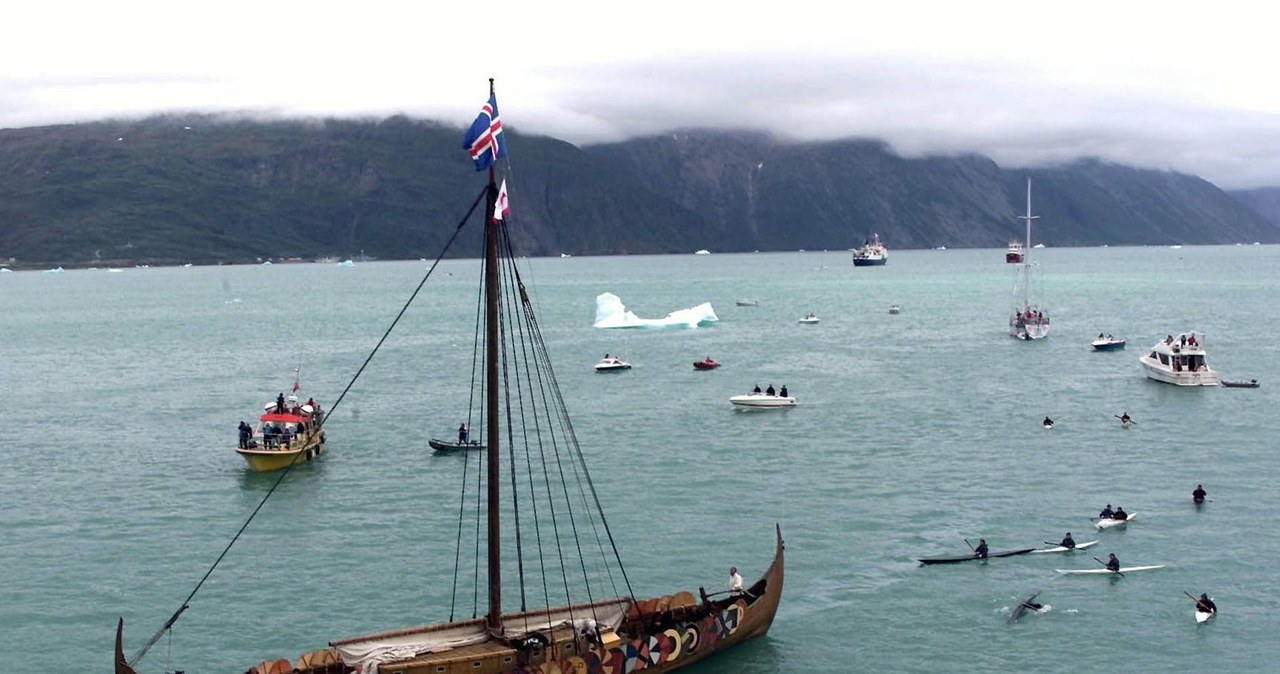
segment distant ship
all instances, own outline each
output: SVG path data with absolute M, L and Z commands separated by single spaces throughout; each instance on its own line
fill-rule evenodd
M 863 246 L 855 250 L 852 257 L 853 264 L 856 266 L 879 266 L 887 263 L 887 249 L 880 240 L 877 234 L 873 234 L 870 240 L 865 241 Z

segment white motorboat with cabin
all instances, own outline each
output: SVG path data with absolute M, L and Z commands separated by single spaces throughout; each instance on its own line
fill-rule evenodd
M 598 372 L 617 372 L 631 369 L 631 364 L 617 357 L 606 354 L 604 358 L 593 367 Z
M 1204 333 L 1193 332 L 1167 336 L 1165 340 L 1155 344 L 1148 353 L 1139 357 L 1145 376 L 1151 379 L 1180 386 L 1216 386 L 1220 384 L 1218 374 L 1207 366 Z

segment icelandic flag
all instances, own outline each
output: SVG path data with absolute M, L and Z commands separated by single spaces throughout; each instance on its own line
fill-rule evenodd
M 295 393 L 299 390 L 300 386 L 299 377 L 299 369 L 294 367 L 295 377 L 295 381 L 292 388 L 292 392 Z
M 502 130 L 495 96 L 491 95 L 465 136 L 462 147 L 469 151 L 478 171 L 487 168 L 493 164 L 496 159 L 506 156 L 505 139 L 502 135 Z
M 504 220 L 504 216 L 510 215 L 510 208 L 508 198 L 507 190 L 504 179 L 501 184 L 495 205 L 495 210 L 493 218 L 496 221 Z

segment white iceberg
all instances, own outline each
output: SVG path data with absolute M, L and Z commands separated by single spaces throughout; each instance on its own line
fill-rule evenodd
M 603 293 L 596 298 L 596 314 L 594 327 L 599 328 L 685 327 L 696 328 L 699 324 L 716 322 L 718 319 L 710 303 L 704 303 L 688 309 L 673 311 L 664 318 L 654 319 L 639 318 L 633 313 L 627 310 L 619 298 L 611 293 Z

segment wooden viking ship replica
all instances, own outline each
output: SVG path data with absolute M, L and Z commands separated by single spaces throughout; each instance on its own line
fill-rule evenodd
M 478 591 L 466 590 L 473 598 L 472 618 L 441 623 L 336 640 L 295 660 L 269 659 L 247 667 L 248 674 L 320 673 L 399 674 L 624 674 L 636 671 L 667 672 L 692 664 L 768 631 L 778 607 L 783 586 L 783 541 L 778 527 L 773 561 L 758 580 L 739 591 L 715 593 L 681 591 L 645 599 L 636 598 L 586 468 L 517 265 L 506 225 L 506 193 L 497 186 L 494 164 L 506 151 L 491 79 L 489 100 L 464 141 L 479 169 L 488 169 L 489 182 L 470 209 L 485 203 L 483 287 L 479 319 L 484 351 L 485 451 L 469 453 L 484 464 L 483 477 L 463 475 L 463 498 L 474 498 L 475 529 L 487 542 L 486 573 L 481 574 L 478 553 L 475 562 L 476 584 L 487 586 L 487 613 L 480 615 Z M 200 585 L 142 649 L 127 659 L 122 646 L 123 619 L 118 623 L 115 650 L 115 674 L 138 674 L 138 662 L 188 607 Z M 507 570 L 517 569 L 507 586 L 518 584 L 521 610 L 503 610 L 503 551 Z M 539 601 L 526 596 L 542 592 L 545 608 L 524 608 Z M 458 546 L 464 551 L 463 520 L 460 513 Z M 588 563 L 604 566 L 605 571 L 589 571 Z M 456 568 L 453 597 L 460 596 Z M 503 534 L 515 532 L 503 547 Z

